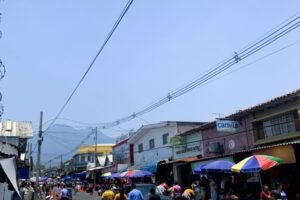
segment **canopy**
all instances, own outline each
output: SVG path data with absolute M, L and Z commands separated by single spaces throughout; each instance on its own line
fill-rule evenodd
M 208 163 L 203 163 L 205 164 L 201 164 L 197 166 L 194 170 L 194 173 L 197 174 L 201 174 L 205 173 L 203 169 L 203 167 Z
M 101 175 L 103 178 L 108 178 L 106 179 L 112 178 L 116 178 L 120 177 L 120 173 L 114 173 L 108 172 L 106 173 L 105 173 Z
M 60 180 L 63 182 L 68 182 L 73 180 L 73 178 L 69 176 L 65 176 L 67 177 L 64 177 Z
M 122 172 L 120 175 L 120 177 L 138 178 L 145 177 L 149 177 L 153 175 L 152 173 L 148 171 L 138 170 L 130 170 L 128 171 Z
M 241 172 L 245 173 L 246 172 L 258 172 L 261 170 L 266 170 L 271 168 L 282 163 L 282 160 L 280 158 L 266 155 L 254 155 L 244 159 L 238 163 L 234 165 L 233 165 L 231 170 L 234 172 L 240 173 Z
M 15 190 L 20 197 L 21 197 L 19 191 L 17 183 L 16 174 L 16 167 L 15 158 L 9 158 L 7 159 L 0 159 L 0 164 L 2 168 L 9 180 Z
M 232 167 L 235 163 L 229 161 L 223 160 L 216 160 L 218 161 L 213 161 L 209 163 L 201 164 L 195 168 L 194 172 L 197 173 L 213 172 L 220 173 L 229 173 L 233 172 L 231 170 Z
M 112 173 L 111 172 L 107 172 L 101 175 L 103 177 L 108 177 L 112 175 Z

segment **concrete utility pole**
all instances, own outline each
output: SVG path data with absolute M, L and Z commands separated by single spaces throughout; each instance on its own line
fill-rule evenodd
M 39 188 L 39 182 L 40 172 L 40 168 L 41 152 L 41 147 L 43 139 L 42 136 L 42 130 L 43 116 L 43 112 L 40 112 L 40 123 L 39 127 L 38 142 L 38 146 L 37 159 L 36 170 L 37 168 L 36 183 L 36 191 L 40 191 L 38 190 Z
M 95 129 L 95 151 L 94 155 L 95 169 L 97 166 L 97 133 L 98 135 L 97 126 Z M 96 182 L 97 184 L 96 179 L 96 170 L 94 170 L 94 190 L 96 190 Z

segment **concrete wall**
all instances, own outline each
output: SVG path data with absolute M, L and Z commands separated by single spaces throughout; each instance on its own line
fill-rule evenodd
M 203 155 L 203 148 L 202 135 L 200 131 L 196 131 L 198 132 L 194 132 L 181 136 L 182 138 L 182 145 L 177 146 L 173 147 L 174 151 L 173 152 L 173 157 L 175 160 L 183 158 L 201 155 Z
M 252 126 L 252 118 L 249 114 L 248 116 L 244 117 L 239 120 L 241 125 L 238 131 L 234 133 L 230 133 L 218 132 L 215 125 L 212 127 L 202 130 L 203 145 L 204 151 L 204 157 L 209 157 L 236 152 L 242 150 L 248 149 L 253 147 Z M 215 143 L 213 142 L 219 142 L 223 148 L 223 152 L 215 153 L 210 151 L 209 147 L 211 143 Z
M 134 165 L 139 165 L 143 166 L 144 165 L 156 163 L 161 160 L 170 158 L 173 154 L 172 149 L 170 146 L 170 138 L 176 135 L 177 133 L 177 127 L 176 123 L 170 123 L 168 126 L 159 128 L 148 129 L 144 135 L 134 143 Z M 165 134 L 167 133 L 169 134 L 168 139 L 168 143 L 164 145 L 163 144 L 163 134 Z M 155 146 L 154 149 L 150 150 L 149 147 L 149 140 L 152 140 L 150 139 L 154 139 Z M 143 152 L 138 153 L 138 146 L 139 144 L 143 144 Z

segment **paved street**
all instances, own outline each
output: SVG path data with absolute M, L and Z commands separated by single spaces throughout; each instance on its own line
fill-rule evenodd
M 78 192 L 75 196 L 73 193 L 73 200 L 100 200 L 100 198 L 95 192 L 93 196 L 92 196 L 89 194 L 85 192 Z

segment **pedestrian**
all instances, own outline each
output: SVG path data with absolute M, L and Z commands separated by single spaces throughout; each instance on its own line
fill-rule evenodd
M 182 198 L 186 200 L 193 200 L 195 198 L 195 194 L 193 190 L 190 188 L 186 188 L 188 189 L 185 189 L 182 195 Z
M 287 196 L 285 192 L 283 191 L 282 186 L 278 181 L 276 184 L 275 182 L 275 191 L 274 189 L 271 193 L 274 197 L 275 199 L 286 200 L 287 200 Z
M 66 189 L 66 185 L 64 184 L 62 184 L 62 188 L 63 187 L 60 192 L 60 200 L 68 200 L 69 198 L 68 194 L 68 190 Z
M 150 192 L 149 199 L 150 200 L 161 200 L 160 196 L 159 195 L 155 193 L 155 188 L 151 188 L 149 192 Z
M 127 196 L 128 195 L 124 194 L 124 192 L 123 188 L 117 188 L 115 193 L 115 197 L 114 200 L 127 200 Z
M 199 180 L 197 180 L 192 184 L 192 188 L 195 194 L 195 200 L 200 200 L 201 198 L 201 191 L 200 184 Z
M 202 200 L 206 200 L 207 198 L 207 194 L 209 193 L 208 190 L 209 186 L 208 188 L 209 182 L 206 175 L 202 175 L 200 179 L 200 199 Z
M 129 192 L 128 196 L 128 200 L 142 200 L 144 199 L 142 194 L 140 190 L 136 189 L 136 186 L 133 182 L 131 186 L 132 190 Z
M 168 190 L 171 194 L 171 195 L 173 198 L 174 199 L 178 199 L 181 195 L 181 187 L 176 181 L 173 186 Z
M 217 200 L 218 198 L 218 188 L 216 183 L 212 177 L 209 179 L 209 184 L 210 192 L 211 200 Z
M 271 198 L 271 191 L 270 193 L 268 185 L 263 185 L 263 190 L 260 194 L 260 200 L 270 200 Z
M 114 194 L 112 190 L 110 189 L 109 185 L 106 185 L 105 187 L 105 191 L 103 193 L 101 197 L 102 200 L 114 200 L 115 195 Z
M 169 188 L 165 181 L 162 181 L 161 184 L 156 187 L 156 193 L 161 194 L 159 195 L 164 195 Z

